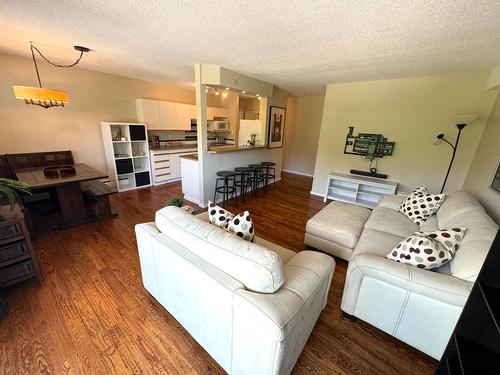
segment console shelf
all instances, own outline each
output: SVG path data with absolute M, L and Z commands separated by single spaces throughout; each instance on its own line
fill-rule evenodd
M 112 187 L 116 187 L 119 192 L 148 186 L 151 186 L 151 175 L 149 157 L 149 148 L 147 136 L 147 129 L 146 124 L 101 122 L 102 133 L 106 156 L 108 173 Z
M 397 189 L 398 183 L 394 181 L 383 180 L 371 177 L 367 177 L 333 172 L 329 174 L 326 188 L 324 196 L 324 203 L 329 199 L 349 203 L 365 207 L 370 209 L 375 207 L 382 196 L 395 194 Z

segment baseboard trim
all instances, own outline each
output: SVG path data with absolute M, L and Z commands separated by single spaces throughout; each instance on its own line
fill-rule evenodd
M 313 192 L 315 191 L 310 191 L 310 194 L 313 195 L 324 198 L 324 194 Z
M 309 177 L 315 177 L 311 174 L 309 174 L 296 171 L 286 169 L 282 169 L 283 172 L 285 172 L 298 175 Z

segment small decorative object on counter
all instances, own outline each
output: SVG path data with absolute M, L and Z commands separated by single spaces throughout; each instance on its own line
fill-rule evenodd
M 123 136 L 122 135 L 121 140 L 122 142 L 126 142 L 127 140 L 127 138 Z
M 173 206 L 182 207 L 183 203 L 183 199 L 179 198 L 170 198 L 165 202 L 166 206 Z
M 152 146 L 151 144 L 152 149 L 159 149 L 160 147 L 160 140 L 159 136 L 152 136 Z
M 248 143 L 251 147 L 255 147 L 256 143 L 256 138 L 257 134 L 255 133 L 251 133 L 250 136 L 250 141 L 249 139 Z

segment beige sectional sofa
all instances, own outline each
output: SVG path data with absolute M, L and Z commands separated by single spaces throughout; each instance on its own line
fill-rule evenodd
M 463 191 L 448 193 L 438 213 L 419 226 L 397 211 L 404 196 L 385 196 L 371 212 L 359 207 L 332 202 L 326 208 L 328 215 L 322 214 L 319 218 L 335 217 L 335 211 L 342 218 L 352 207 L 351 219 L 346 221 L 336 217 L 337 222 L 348 223 L 323 235 L 322 241 L 327 242 L 327 246 L 321 246 L 321 242 L 310 236 L 318 237 L 318 226 L 325 228 L 332 227 L 332 222 L 314 219 L 312 225 L 308 224 L 307 230 L 314 230 L 306 238 L 306 243 L 331 254 L 343 257 L 349 262 L 341 308 L 346 313 L 357 317 L 438 359 L 442 354 L 498 229 L 498 225 L 491 219 L 475 198 Z M 466 227 L 465 236 L 452 261 L 434 271 L 424 270 L 384 258 L 399 242 L 414 232 L 447 229 L 453 227 Z M 351 227 L 351 238 L 359 237 L 349 244 L 345 240 Z M 360 220 L 355 226 L 349 223 L 355 216 Z

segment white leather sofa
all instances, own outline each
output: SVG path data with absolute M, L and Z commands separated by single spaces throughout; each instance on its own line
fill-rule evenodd
M 290 374 L 321 312 L 325 306 L 335 264 L 331 257 L 314 251 L 293 252 L 257 237 L 255 243 L 250 243 L 209 223 L 206 214 L 196 217 L 176 207 L 167 207 L 156 212 L 155 222 L 136 225 L 136 231 L 142 276 L 144 286 L 155 299 L 170 312 L 209 354 L 230 374 Z
M 447 194 L 444 202 L 438 212 L 419 227 L 396 210 L 404 197 L 396 196 L 383 197 L 366 222 L 349 262 L 341 308 L 345 312 L 361 319 L 437 359 L 441 357 L 497 231 L 498 227 L 476 200 L 466 192 L 460 191 Z M 387 259 L 385 255 L 404 238 L 417 230 L 430 231 L 453 227 L 465 227 L 466 232 L 461 245 L 452 261 L 435 271 L 424 270 Z

